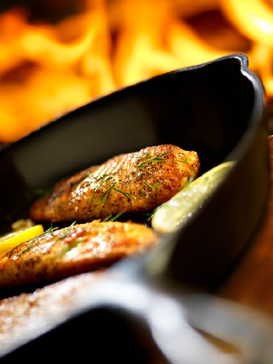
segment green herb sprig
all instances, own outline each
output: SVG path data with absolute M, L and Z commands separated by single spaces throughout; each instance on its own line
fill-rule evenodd
M 150 153 L 145 153 L 147 154 L 141 157 L 136 156 L 135 159 L 136 157 L 139 161 L 140 160 L 144 159 L 150 156 Z
M 102 222 L 103 223 L 109 221 L 114 221 L 118 219 L 126 210 L 122 210 L 124 211 L 119 212 L 116 216 L 112 217 L 112 214 L 108 215 Z
M 71 182 L 70 185 L 71 187 L 75 187 L 74 186 L 79 184 L 80 183 L 90 175 L 91 171 L 89 170 L 86 172 L 85 172 L 83 176 L 78 180 L 74 182 Z
M 76 221 L 75 221 L 68 227 L 67 227 L 63 233 L 63 234 L 60 235 L 57 239 L 57 241 L 62 240 L 68 236 L 68 235 L 71 231 L 73 227 L 76 223 Z
M 181 154 L 179 155 L 181 159 L 180 163 L 181 162 L 188 164 L 189 164 L 187 158 L 185 157 Z M 180 160 L 175 160 L 178 161 Z
M 162 185 L 160 183 L 156 182 L 154 185 L 150 185 L 144 182 L 144 186 L 145 185 L 150 188 L 162 188 Z
M 172 149 L 171 151 L 165 152 L 158 156 L 156 156 L 145 161 L 136 166 L 138 167 L 137 168 L 147 167 L 148 164 L 152 162 L 156 163 L 163 162 L 169 162 L 173 161 L 177 162 L 184 163 L 188 164 L 188 162 L 186 158 L 185 158 L 181 155 L 179 156 L 183 159 L 164 159 L 163 157 L 168 154 L 174 151 Z M 140 160 L 141 160 L 147 157 L 150 157 L 150 155 L 148 152 L 145 156 L 141 157 L 136 157 Z
M 95 194 L 97 191 L 103 184 L 106 185 L 107 181 L 108 181 L 113 177 L 108 174 L 102 174 L 104 175 L 94 177 L 94 181 L 100 182 L 96 185 L 96 186 L 92 195 L 90 202 L 91 205 L 94 199 Z M 105 176 L 106 178 L 104 181 Z
M 103 206 L 105 206 L 106 203 L 108 199 L 110 194 L 116 183 L 115 181 L 102 195 L 100 199 L 101 199 L 101 201 L 102 203 L 105 197 L 105 201 Z
M 124 214 L 126 210 L 124 210 L 120 212 L 115 216 L 111 219 L 111 221 L 115 221 L 116 220 L 123 214 Z
M 56 258 L 60 257 L 66 253 L 71 250 L 80 243 L 81 243 L 87 240 L 87 238 L 85 237 L 81 238 L 80 238 L 72 242 L 61 249 L 61 250 L 51 257 L 52 258 Z
M 129 198 L 135 199 L 135 197 L 129 193 L 122 191 L 116 188 L 113 188 L 114 190 L 122 194 L 129 200 Z
M 112 216 L 112 214 L 108 215 L 103 221 L 102 219 L 102 223 L 106 222 L 110 220 L 111 220 Z
M 105 174 L 97 176 L 96 176 L 91 179 L 90 182 L 91 183 L 93 178 L 93 181 L 98 182 L 98 183 L 95 188 L 90 200 L 90 204 L 92 204 L 96 193 L 101 186 L 106 185 L 108 181 L 109 181 L 113 178 L 113 174 Z M 104 192 L 100 198 L 100 203 L 104 203 L 103 207 L 106 204 L 110 194 L 112 190 L 114 190 L 124 195 L 127 199 L 131 198 L 135 199 L 135 197 L 129 193 L 116 188 L 115 186 L 117 182 L 113 182 L 111 186 Z
M 35 246 L 38 244 L 40 238 L 41 238 L 46 235 L 46 234 L 51 233 L 58 229 L 58 227 L 53 227 L 51 223 L 51 227 L 48 229 L 43 233 L 33 239 L 32 239 L 28 241 L 27 242 L 31 241 L 32 240 L 34 240 L 34 242 L 17 255 L 19 256 L 26 252 L 30 250 Z

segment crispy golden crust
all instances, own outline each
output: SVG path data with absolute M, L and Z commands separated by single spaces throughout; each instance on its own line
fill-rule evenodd
M 198 173 L 200 165 L 196 152 L 189 152 L 172 145 L 162 145 L 154 147 L 148 147 L 137 152 L 117 156 L 98 166 L 83 171 L 57 184 L 51 194 L 45 198 L 37 200 L 31 207 L 30 216 L 34 221 L 69 221 L 73 220 L 82 221 L 91 221 L 99 218 L 103 219 L 110 215 L 114 216 L 121 212 L 126 213 L 141 213 L 150 211 L 165 202 L 182 189 L 191 177 L 195 178 Z
M 124 257 L 143 252 L 157 243 L 157 237 L 153 230 L 142 225 L 132 223 L 110 222 L 102 223 L 94 222 L 84 224 L 71 226 L 63 229 L 54 231 L 50 233 L 46 233 L 39 237 L 23 243 L 4 255 L 0 260 L 0 288 L 6 288 L 24 284 L 58 280 L 65 277 L 109 266 Z

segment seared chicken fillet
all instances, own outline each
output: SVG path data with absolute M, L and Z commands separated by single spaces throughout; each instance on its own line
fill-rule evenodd
M 46 281 L 53 281 L 83 272 L 92 271 L 103 267 L 107 267 L 124 257 L 143 252 L 157 243 L 157 235 L 149 228 L 142 225 L 133 223 L 111 222 L 101 223 L 94 221 L 95 222 L 78 225 L 72 225 L 66 228 L 45 233 L 27 242 L 21 244 L 3 256 L 0 260 L 0 288 L 5 288 L 28 283 L 36 283 Z
M 152 210 L 168 200 L 185 186 L 191 177 L 195 178 L 198 173 L 200 165 L 197 153 L 193 151 L 186 151 L 172 145 L 162 145 L 154 147 L 148 147 L 137 152 L 117 156 L 107 161 L 103 164 L 83 171 L 57 184 L 53 190 L 48 196 L 38 200 L 31 206 L 30 217 L 36 221 L 50 221 L 54 222 L 75 220 L 80 221 L 90 221 L 94 219 L 104 219 L 110 216 L 115 216 L 120 213 L 143 213 Z

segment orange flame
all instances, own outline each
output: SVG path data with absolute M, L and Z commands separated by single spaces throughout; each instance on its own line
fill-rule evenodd
M 168 71 L 201 63 L 229 54 L 239 52 L 247 54 L 249 58 L 250 68 L 260 76 L 264 84 L 268 97 L 273 97 L 273 8 L 270 0 L 250 0 L 246 1 L 228 0 L 149 0 L 85 0 L 83 10 L 60 21 L 56 24 L 30 22 L 27 10 L 22 8 L 14 8 L 0 14 L 0 141 L 8 142 L 17 140 L 44 124 L 79 106 L 84 104 L 99 96 L 109 93 L 116 89 Z

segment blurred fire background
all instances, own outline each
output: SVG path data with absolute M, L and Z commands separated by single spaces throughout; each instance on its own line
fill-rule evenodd
M 39 127 L 59 117 L 63 114 L 92 100 L 120 88 L 162 73 L 198 64 L 233 53 L 245 53 L 249 59 L 249 68 L 261 78 L 266 91 L 266 113 L 271 114 L 273 94 L 273 0 L 57 0 L 29 0 L 19 1 L 11 0 L 0 2 L 0 142 L 14 142 Z

